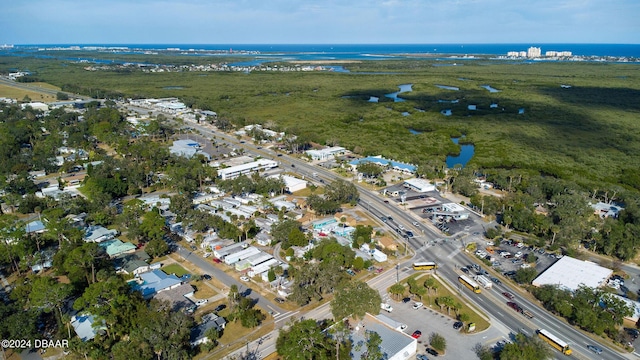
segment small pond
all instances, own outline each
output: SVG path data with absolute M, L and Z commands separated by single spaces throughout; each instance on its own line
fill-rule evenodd
M 170 90 L 177 90 L 184 89 L 184 87 L 182 86 L 167 86 L 163 87 L 163 89 Z
M 379 102 L 379 98 L 374 96 L 370 96 L 370 100 L 369 98 L 368 102 L 377 103 Z
M 401 102 L 406 101 L 403 99 L 398 97 L 398 93 L 399 94 L 406 92 L 411 92 L 412 90 L 412 84 L 404 84 L 398 86 L 400 90 L 396 92 L 384 95 L 386 96 L 384 97 L 391 98 L 396 102 Z
M 447 156 L 446 160 L 446 164 L 448 168 L 453 168 L 456 164 L 461 164 L 464 168 L 473 156 L 475 151 L 475 146 L 472 144 L 464 144 L 460 146 L 461 150 L 458 156 Z M 458 144 L 460 138 L 450 138 L 456 144 Z
M 489 85 L 481 85 L 481 87 L 487 90 L 491 93 L 496 93 L 501 91 L 499 90 L 494 88 Z

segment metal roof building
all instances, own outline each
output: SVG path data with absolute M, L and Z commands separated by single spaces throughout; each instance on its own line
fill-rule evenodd
M 550 285 L 556 285 L 561 288 L 573 291 L 577 290 L 580 285 L 595 288 L 602 286 L 613 273 L 613 270 L 601 266 L 595 263 L 588 261 L 584 261 L 567 256 L 564 256 L 543 272 L 531 283 L 535 286 Z
M 381 337 L 382 341 L 380 345 L 380 349 L 383 355 L 382 358 L 389 360 L 405 360 L 413 357 L 417 351 L 417 340 L 406 334 L 400 331 L 395 330 L 388 325 L 371 315 L 367 313 L 364 318 L 355 326 L 355 330 L 351 332 L 351 339 L 353 344 L 366 343 L 366 331 L 371 331 L 375 332 Z M 359 359 L 366 350 L 366 345 L 359 348 L 354 346 L 351 353 L 351 358 L 355 359 Z

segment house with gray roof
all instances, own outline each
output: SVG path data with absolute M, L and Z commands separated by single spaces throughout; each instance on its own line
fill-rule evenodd
M 118 235 L 118 231 L 114 229 L 110 230 L 101 226 L 97 225 L 95 226 L 91 226 L 85 229 L 84 242 L 94 242 L 98 243 L 114 239 Z
M 205 335 L 207 331 L 211 328 L 215 327 L 220 334 L 226 325 L 226 320 L 214 313 L 211 313 L 203 316 L 203 322 L 199 325 L 193 328 L 192 327 L 190 339 L 191 346 L 196 346 L 200 344 L 207 343 L 209 340 Z
M 126 274 L 130 274 L 137 275 L 141 273 L 145 272 L 149 270 L 149 262 L 150 257 L 144 250 L 140 250 L 132 253 L 124 254 L 118 256 L 114 258 L 114 266 L 117 272 Z
M 191 285 L 187 283 L 183 283 L 176 287 L 163 291 L 157 293 L 153 298 L 161 301 L 165 301 L 169 303 L 172 311 L 176 311 L 185 310 L 195 305 L 194 303 L 190 298 L 193 294 L 195 290 Z

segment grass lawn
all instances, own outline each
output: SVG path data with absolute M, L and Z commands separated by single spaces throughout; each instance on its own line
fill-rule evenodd
M 0 85 L 0 97 L 12 98 L 14 99 L 21 100 L 27 95 L 32 101 L 49 102 L 55 101 L 56 97 L 51 95 L 34 91 L 22 89 L 15 87 L 4 85 Z M 49 88 L 57 88 L 54 86 L 49 84 L 39 83 L 34 83 L 30 85 L 32 85 L 44 87 Z
M 452 292 L 446 287 L 444 285 L 438 277 L 434 277 L 438 283 L 437 293 L 430 296 L 424 296 L 421 302 L 423 302 L 425 306 L 431 308 L 435 311 L 440 312 L 445 315 L 455 318 L 455 314 L 452 309 L 451 314 L 448 314 L 446 308 L 441 311 L 435 300 L 437 297 L 450 296 L 458 303 L 462 305 L 458 313 L 464 313 L 469 315 L 469 320 L 465 324 L 476 323 L 476 332 L 482 331 L 486 329 L 490 326 L 489 322 L 482 316 L 478 312 L 479 310 L 471 306 L 462 298 L 457 294 L 459 293 Z M 405 285 L 407 290 L 403 296 L 409 296 L 407 281 L 413 277 L 419 283 L 424 281 L 430 275 L 426 274 L 414 274 L 401 283 Z
M 178 264 L 171 264 L 163 267 L 162 269 L 165 273 L 170 274 L 174 274 L 179 277 L 189 273 L 189 272 L 180 265 Z
M 191 285 L 196 288 L 196 290 L 194 294 L 194 297 L 198 299 L 207 299 L 218 294 L 215 290 L 206 284 L 207 280 L 201 280 L 197 281 L 191 282 Z

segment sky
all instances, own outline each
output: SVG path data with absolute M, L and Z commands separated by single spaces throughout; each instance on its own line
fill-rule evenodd
M 164 0 L 22 0 L 4 2 L 0 10 L 0 44 L 295 44 L 435 44 L 538 43 L 593 43 L 640 44 L 640 0 Z

